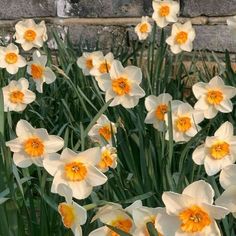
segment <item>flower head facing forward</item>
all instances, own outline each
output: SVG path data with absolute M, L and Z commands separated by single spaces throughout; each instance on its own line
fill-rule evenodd
M 170 0 L 158 1 L 160 0 L 156 0 L 152 2 L 152 4 L 154 11 L 152 17 L 158 26 L 162 28 L 168 25 L 169 23 L 178 21 L 177 20 L 177 16 L 179 12 L 180 7 L 178 2 Z
M 65 197 L 67 202 L 63 202 L 58 205 L 58 211 L 61 216 L 62 220 L 63 223 L 66 228 L 70 228 L 73 232 L 75 236 L 82 236 L 82 232 L 81 225 L 85 224 L 87 219 L 87 211 L 81 206 L 72 200 L 72 190 L 67 186 L 61 183 L 58 187 L 58 191 L 60 195 Z
M 152 29 L 151 24 L 149 22 L 149 17 L 147 16 L 143 16 L 141 20 L 141 24 L 140 22 L 135 28 L 135 32 L 138 36 L 139 40 L 145 40 L 149 35 Z
M 177 233 L 178 235 L 189 236 L 197 234 L 200 235 L 208 235 L 221 236 L 220 231 L 215 221 L 215 219 L 219 220 L 225 217 L 229 212 L 227 209 L 222 207 L 213 205 L 214 191 L 210 184 L 209 184 L 204 181 L 200 180 L 193 183 L 186 187 L 182 193 L 182 194 L 171 192 L 163 192 L 162 199 L 166 207 L 166 214 L 160 214 L 157 218 L 157 225 L 162 231 L 164 235 L 173 236 Z M 172 227 L 169 227 L 170 223 Z
M 17 43 L 21 44 L 22 48 L 26 51 L 28 51 L 33 48 L 40 48 L 44 45 L 43 44 L 47 39 L 47 31 L 44 20 L 42 21 L 38 24 L 35 23 L 34 20 L 30 19 L 26 19 L 26 20 L 19 21 L 15 26 L 16 31 L 15 35 L 16 41 Z
M 27 71 L 32 77 L 36 84 L 36 88 L 38 92 L 42 93 L 43 91 L 43 84 L 44 82 L 48 84 L 50 84 L 54 82 L 56 78 L 56 76 L 52 70 L 48 67 L 46 66 L 47 60 L 47 56 L 43 55 L 39 55 L 41 54 L 37 51 L 36 50 L 33 54 L 33 61 L 29 62 L 27 67 Z
M 171 36 L 166 39 L 166 42 L 169 46 L 170 44 L 171 51 L 175 54 L 177 54 L 183 51 L 191 52 L 193 48 L 193 41 L 195 38 L 195 31 L 190 21 L 185 22 L 184 24 L 178 23 L 173 24 L 171 34 Z
M 164 131 L 165 129 L 165 114 L 167 113 L 168 109 L 168 103 L 173 100 L 171 95 L 167 93 L 162 93 L 164 94 L 161 94 L 157 97 L 153 95 L 146 97 L 145 102 L 145 106 L 148 112 L 148 113 L 145 119 L 145 123 L 149 124 L 153 124 L 154 128 L 155 128 L 160 131 Z
M 46 170 L 54 177 L 51 190 L 54 193 L 58 193 L 58 187 L 61 183 L 66 185 L 71 188 L 74 197 L 78 199 L 84 199 L 90 195 L 94 186 L 99 186 L 103 184 L 107 181 L 107 177 L 99 171 L 96 167 L 100 160 L 100 148 L 98 147 L 96 148 L 91 148 L 83 152 L 76 153 L 71 150 L 67 148 L 63 150 L 60 158 L 48 158 L 44 160 L 43 165 Z
M 235 218 L 236 218 L 236 165 L 234 164 L 230 165 L 229 165 L 223 168 L 220 174 L 220 182 L 221 186 L 226 190 L 216 199 L 216 204 L 226 208 L 232 213 Z
M 42 166 L 43 159 L 51 157 L 58 158 L 58 154 L 55 153 L 60 150 L 64 145 L 63 139 L 57 136 L 53 135 L 48 135 L 47 130 L 42 128 L 36 129 L 31 126 L 28 122 L 24 120 L 20 120 L 17 124 L 16 128 L 16 132 L 17 138 L 13 140 L 6 142 L 6 145 L 10 148 L 12 152 L 14 152 L 13 156 L 13 160 L 16 165 L 22 168 L 26 168 L 32 164 L 36 164 L 38 166 Z
M 26 62 L 24 58 L 20 55 L 19 54 L 19 50 L 17 46 L 15 44 L 11 43 L 6 47 L 0 47 L 0 68 L 6 68 L 7 72 L 11 74 L 16 74 L 20 68 L 24 67 L 26 64 Z
M 224 122 L 216 131 L 213 137 L 207 137 L 205 143 L 201 145 L 195 149 L 192 156 L 195 163 L 199 165 L 204 165 L 207 175 L 211 176 L 217 173 L 226 166 L 234 163 L 236 159 L 236 143 L 235 145 L 236 136 L 233 135 L 233 125 L 229 122 Z
M 115 124 L 108 119 L 107 116 L 103 115 L 101 115 L 101 117 L 97 120 L 96 124 L 92 127 L 88 134 L 91 139 L 95 142 L 98 142 L 102 144 L 105 142 L 105 144 L 107 143 L 111 144 L 112 142 L 112 135 L 116 136 L 115 135 L 117 131 Z
M 195 109 L 203 111 L 204 113 L 205 118 L 210 119 L 214 118 L 217 114 L 219 111 L 223 113 L 228 113 L 232 111 L 233 109 L 233 105 L 230 99 L 234 97 L 236 94 L 236 88 L 229 86 L 225 85 L 223 80 L 218 76 L 216 76 L 210 80 L 209 83 L 199 82 L 195 84 L 192 88 L 194 95 L 198 100 L 194 107 Z
M 24 78 L 21 78 L 17 81 L 13 80 L 6 86 L 2 88 L 4 100 L 4 110 L 5 112 L 10 111 L 23 111 L 26 107 L 26 106 L 34 101 L 36 97 L 34 93 L 32 91 L 28 90 L 29 85 L 28 81 Z
M 200 129 L 201 131 L 201 127 L 198 124 L 202 121 L 203 121 L 204 117 L 202 112 L 194 110 L 190 104 L 175 100 L 171 103 L 172 107 L 172 117 L 173 135 L 173 139 L 177 142 L 184 142 L 188 141 L 197 134 Z M 165 114 L 165 120 L 167 127 L 168 125 L 168 116 L 169 115 Z M 167 131 L 166 136 L 167 141 L 169 138 L 169 134 Z
M 141 69 L 134 66 L 127 66 L 125 69 L 122 65 L 120 61 L 114 60 L 111 67 L 110 72 L 110 78 L 105 78 L 101 81 L 103 90 L 106 92 L 106 101 L 107 103 L 110 99 L 114 99 L 113 100 L 110 105 L 111 106 L 116 106 L 120 104 L 124 107 L 127 108 L 131 108 L 137 105 L 140 98 L 145 96 L 145 92 L 144 91 L 139 85 L 141 82 L 142 78 L 142 74 Z
M 90 73 L 94 68 L 94 66 L 95 60 L 99 60 L 100 58 L 104 57 L 103 53 L 100 51 L 95 51 L 95 52 L 88 53 L 90 52 L 84 52 L 82 56 L 77 59 L 77 65 L 82 69 L 83 73 L 85 76 L 90 75 Z

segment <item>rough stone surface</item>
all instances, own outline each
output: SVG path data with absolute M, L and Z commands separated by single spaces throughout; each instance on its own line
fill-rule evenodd
M 55 0 L 1 0 L 0 3 L 1 3 L 0 14 L 0 19 L 15 19 L 20 18 L 37 17 L 52 16 L 56 16 L 56 4 Z
M 91 1 L 85 0 L 58 0 L 57 7 L 58 16 L 63 17 L 71 16 L 88 17 L 125 17 L 130 16 L 132 17 L 137 16 L 141 16 L 145 14 L 150 13 L 151 9 L 151 0 L 118 0 L 120 1 L 114 0 L 89 0 Z
M 181 0 L 181 15 L 184 16 L 193 17 L 202 15 L 211 16 L 219 16 L 236 15 L 236 0 Z

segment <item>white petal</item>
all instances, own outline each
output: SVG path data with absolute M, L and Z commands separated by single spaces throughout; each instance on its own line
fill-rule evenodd
M 194 150 L 194 151 L 192 155 L 192 158 L 194 162 L 198 165 L 202 165 L 204 164 L 205 154 L 205 145 L 203 144 L 199 146 Z
M 224 82 L 220 76 L 216 76 L 212 78 L 209 82 L 209 86 L 215 88 L 213 87 L 218 88 L 224 87 L 225 83 L 224 85 Z
M 55 135 L 49 135 L 45 141 L 44 139 L 45 152 L 49 153 L 53 153 L 58 151 L 63 148 L 64 144 L 64 140 L 60 137 Z
M 210 119 L 214 118 L 217 114 L 218 112 L 218 111 L 215 107 L 211 105 L 207 110 L 204 110 L 204 114 L 205 118 Z
M 73 206 L 75 210 L 78 220 L 78 224 L 81 225 L 85 224 L 87 219 L 87 213 L 86 209 L 75 202 L 73 202 Z
M 202 204 L 203 208 L 207 210 L 213 218 L 219 220 L 225 218 L 226 215 L 229 214 L 229 210 L 223 207 L 213 205 L 209 204 L 204 204 L 206 203 Z
M 236 183 L 236 164 L 234 164 L 223 168 L 222 172 L 220 174 L 220 183 L 223 188 L 226 189 L 232 185 L 235 185 Z
M 202 96 L 207 92 L 206 87 L 206 83 L 201 82 L 197 82 L 199 83 L 194 84 L 192 88 L 194 96 L 197 98 L 195 99 L 200 99 L 201 97 Z
M 213 204 L 214 192 L 214 191 L 210 184 L 202 180 L 198 181 L 196 181 L 189 185 L 184 189 L 182 194 L 190 196 L 193 198 L 195 198 L 198 202 L 202 202 L 210 204 Z
M 44 167 L 50 175 L 54 176 L 58 170 L 63 164 L 63 163 L 60 159 L 60 155 L 56 153 L 52 153 L 54 154 L 50 154 L 46 155 L 43 161 L 43 165 Z
M 114 60 L 111 66 L 111 68 L 109 72 L 111 77 L 111 79 L 115 79 L 121 75 L 124 71 L 124 67 L 122 65 L 120 61 L 116 60 Z
M 19 153 L 14 153 L 13 156 L 13 160 L 16 166 L 17 166 L 21 168 L 25 168 L 29 167 L 32 163 L 32 162 L 31 158 L 27 157 L 23 152 L 17 152 Z
M 16 128 L 16 132 L 17 136 L 21 138 L 21 139 L 25 139 L 33 135 L 31 134 L 34 134 L 35 130 L 30 124 L 30 123 L 25 120 L 20 119 L 22 120 L 18 121 Z
M 48 67 L 47 66 L 44 72 L 45 80 L 45 81 L 47 84 L 51 84 L 52 83 L 56 80 L 56 76 L 52 70 Z
M 142 207 L 142 201 L 141 200 L 137 200 L 134 202 L 129 206 L 125 208 L 125 211 L 132 215 L 133 215 L 134 210 L 138 209 L 138 208 Z
M 233 105 L 231 101 L 227 99 L 223 99 L 225 100 L 221 101 L 221 103 L 217 105 L 215 105 L 216 109 L 220 111 L 220 112 L 227 113 L 232 112 L 233 108 Z
M 127 66 L 124 70 L 124 72 L 123 73 L 128 77 L 129 81 L 130 79 L 133 83 L 140 84 L 142 80 L 142 73 L 141 69 L 135 66 Z
M 86 149 L 88 150 L 79 153 L 78 156 L 78 161 L 83 161 L 81 162 L 87 163 L 93 166 L 95 166 L 99 163 L 101 154 L 101 151 L 99 147 L 93 147 L 95 148 Z
M 12 152 L 20 152 L 22 149 L 22 143 L 20 139 L 18 138 L 11 140 L 7 142 L 6 141 L 6 146 L 9 147 Z
M 86 198 L 91 194 L 92 190 L 92 186 L 85 181 L 83 179 L 82 181 L 68 182 L 70 188 L 72 189 L 73 193 L 73 197 L 77 199 L 84 199 Z
M 72 204 L 73 200 L 72 202 L 72 192 L 71 188 L 67 185 L 63 183 L 62 183 L 58 185 L 57 190 L 57 191 L 60 196 L 64 196 L 66 200 L 66 201 L 68 204 Z
M 107 181 L 107 177 L 95 167 L 90 165 L 90 166 L 87 167 L 88 171 L 87 178 L 86 176 L 86 181 L 92 186 L 98 186 L 102 185 Z
M 233 136 L 233 129 L 234 131 L 233 125 L 229 122 L 227 121 L 221 125 L 216 131 L 214 134 L 214 136 L 216 136 L 222 139 L 223 140 L 232 136 Z
M 109 229 L 105 226 L 101 227 L 92 231 L 89 235 L 90 236 L 106 236 Z

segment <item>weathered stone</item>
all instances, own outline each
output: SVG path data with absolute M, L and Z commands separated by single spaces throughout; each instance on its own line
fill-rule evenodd
M 11 19 L 35 17 L 54 16 L 56 16 L 56 9 L 55 0 L 5 0 L 1 0 L 0 17 L 0 19 Z
M 125 17 L 130 16 L 132 17 L 137 16 L 141 16 L 150 13 L 151 1 L 149 0 L 118 0 L 120 1 L 114 0 L 90 0 L 92 1 L 84 0 L 58 0 L 57 4 L 57 8 L 58 16 L 63 17 L 71 16 L 88 17 Z
M 209 16 L 219 16 L 236 15 L 236 0 L 181 0 L 181 15 L 184 16 L 193 17 L 202 15 Z

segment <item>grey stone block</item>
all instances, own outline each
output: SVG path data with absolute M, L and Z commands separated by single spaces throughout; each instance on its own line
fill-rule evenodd
M 57 12 L 58 16 L 63 17 L 73 16 L 86 17 L 125 17 L 129 16 L 134 17 L 150 14 L 152 12 L 151 5 L 151 0 L 88 0 L 58 0 L 57 5 Z
M 1 0 L 0 17 L 0 19 L 13 19 L 22 18 L 39 17 L 52 16 L 56 16 L 56 4 L 55 0 Z
M 181 15 L 184 16 L 193 17 L 202 15 L 211 16 L 219 16 L 236 15 L 236 0 L 181 0 Z

